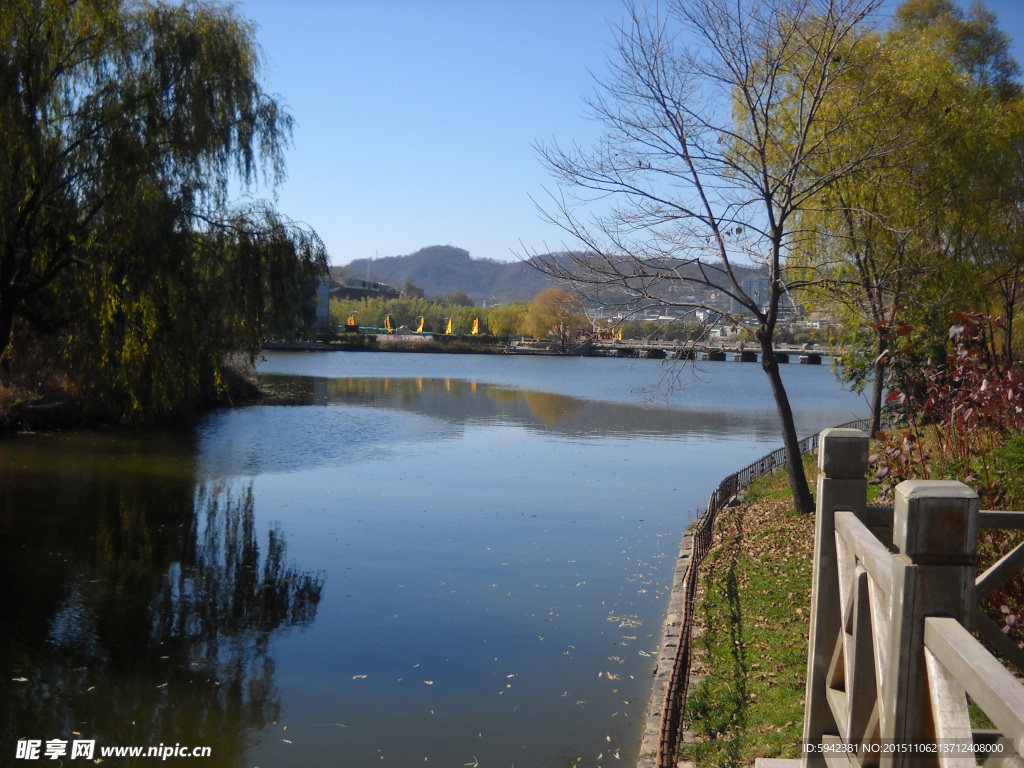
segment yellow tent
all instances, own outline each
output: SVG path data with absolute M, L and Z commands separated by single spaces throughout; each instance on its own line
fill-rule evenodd
M 424 328 L 425 317 L 421 316 L 419 319 L 419 323 L 416 332 L 418 333 L 422 333 Z
M 447 336 L 452 334 L 452 319 L 451 316 L 448 320 L 446 330 L 445 332 Z
M 391 316 L 387 315 L 385 319 L 385 328 L 387 333 L 392 333 L 393 331 L 391 321 Z
M 471 331 L 472 335 L 479 335 L 479 318 L 474 318 Z
M 349 316 L 346 322 L 347 325 L 355 325 L 355 316 L 354 314 Z

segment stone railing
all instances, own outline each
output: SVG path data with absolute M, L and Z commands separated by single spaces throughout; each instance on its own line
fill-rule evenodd
M 896 487 L 894 509 L 867 507 L 868 436 L 856 429 L 830 429 L 821 433 L 804 736 L 804 766 L 974 766 L 988 758 L 986 765 L 1024 766 L 1024 684 L 969 631 L 974 628 L 1002 657 L 1024 670 L 1024 654 L 978 607 L 977 602 L 1024 569 L 1024 544 L 1018 546 L 978 577 L 973 560 L 980 528 L 1023 529 L 1024 512 L 981 512 L 976 492 L 954 481 L 907 481 Z M 969 700 L 995 728 L 972 727 Z

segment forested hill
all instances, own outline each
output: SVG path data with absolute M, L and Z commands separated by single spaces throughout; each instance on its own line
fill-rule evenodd
M 479 305 L 490 305 L 511 301 L 528 301 L 553 284 L 552 280 L 524 261 L 501 262 L 496 260 L 472 258 L 466 250 L 452 246 L 429 246 L 409 255 L 372 259 L 358 259 L 343 267 L 332 267 L 334 278 L 341 276 L 366 279 L 368 272 L 371 280 L 382 282 L 401 289 L 408 280 L 423 291 L 428 299 L 462 290 Z M 668 301 L 679 301 L 683 296 L 695 292 L 692 286 L 679 282 L 665 287 L 664 298 Z M 734 265 L 733 270 L 739 280 L 764 274 L 760 270 Z M 697 274 L 696 265 L 680 268 L 680 273 Z M 605 291 L 603 301 L 615 302 L 614 291 Z M 724 286 L 729 282 L 723 272 L 715 283 Z M 561 261 L 563 257 L 555 255 L 554 260 Z M 621 295 L 620 300 L 624 301 L 628 298 Z
M 545 276 L 522 261 L 504 262 L 490 259 L 472 258 L 466 250 L 451 246 L 436 245 L 420 249 L 413 254 L 375 259 L 358 259 L 339 269 L 347 277 L 366 278 L 368 265 L 370 278 L 400 288 L 410 281 L 423 290 L 428 298 L 449 294 L 462 290 L 477 303 L 493 304 L 517 300 L 530 300 L 552 284 Z M 339 270 L 335 268 L 331 271 L 336 274 Z

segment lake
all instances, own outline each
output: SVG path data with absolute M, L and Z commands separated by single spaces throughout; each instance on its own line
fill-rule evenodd
M 208 414 L 196 425 L 175 430 L 99 431 L 19 436 L 0 441 L 0 557 L 7 619 L 0 640 L 3 749 L 13 756 L 17 739 L 95 740 L 95 746 L 210 746 L 211 756 L 178 763 L 212 766 L 604 766 L 635 761 L 659 637 L 682 531 L 722 477 L 778 447 L 778 421 L 764 374 L 756 364 L 701 363 L 697 370 L 643 360 L 349 352 L 303 353 L 268 353 L 259 370 L 274 403 Z M 783 366 L 801 437 L 868 414 L 865 399 L 842 390 L 826 366 Z

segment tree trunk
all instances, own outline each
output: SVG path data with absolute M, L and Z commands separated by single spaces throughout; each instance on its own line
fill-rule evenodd
M 1008 281 L 1001 284 L 1001 290 L 1003 301 L 1003 308 L 1005 340 L 1004 355 L 1005 365 L 1008 370 L 1012 366 L 1014 360 L 1013 339 L 1016 302 L 1018 291 L 1018 284 L 1019 274 L 1015 271 Z
M 13 300 L 5 298 L 0 303 L 0 362 L 3 362 L 11 345 L 15 318 L 15 306 Z
M 760 342 L 762 358 L 762 367 L 768 378 L 779 416 L 786 456 L 786 462 L 795 509 L 803 514 L 813 514 L 815 506 L 805 473 L 792 411 L 771 342 L 762 338 Z
M 875 360 L 873 366 L 873 377 L 870 407 L 870 429 L 869 436 L 873 438 L 881 429 L 882 396 L 884 388 L 884 374 L 885 366 L 881 358 L 882 354 L 886 351 L 887 345 L 883 329 L 878 329 L 875 355 Z

